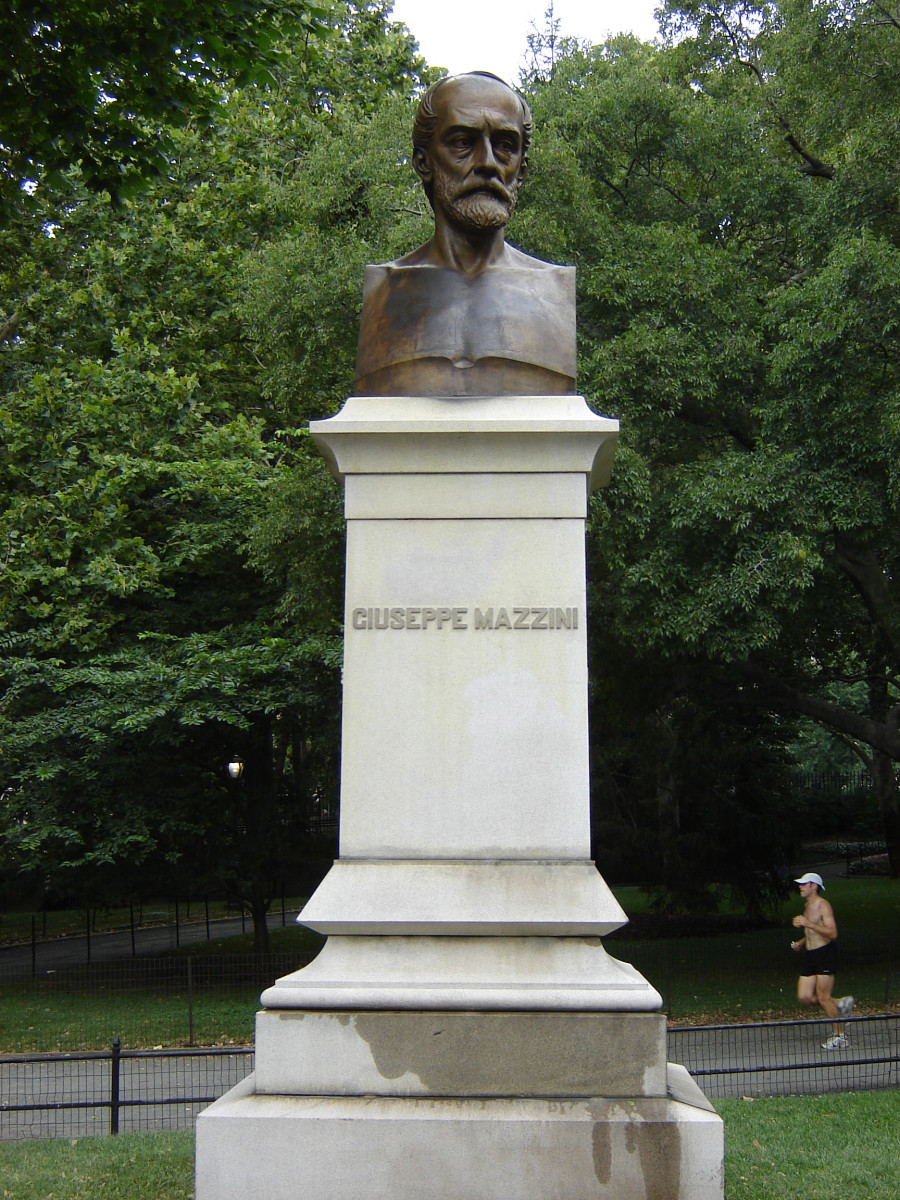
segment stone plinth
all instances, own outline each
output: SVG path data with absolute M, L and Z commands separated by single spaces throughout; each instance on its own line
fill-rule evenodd
M 633 967 L 608 955 L 599 938 L 573 937 L 344 937 L 332 936 L 312 964 L 279 980 L 260 997 L 268 1008 L 350 1008 L 504 1010 L 592 1010 L 644 1012 L 660 1008 L 661 997 Z
M 257 1018 L 255 1074 L 205 1111 L 197 1123 L 197 1200 L 244 1200 L 250 1194 L 278 1200 L 444 1200 L 586 1200 L 722 1200 L 723 1126 L 685 1069 L 665 1062 L 665 1018 L 658 1014 L 341 1011 L 262 1011 Z
M 424 1012 L 266 1010 L 256 1016 L 255 1093 L 260 1094 L 458 1098 L 500 1097 L 581 1098 L 605 1097 L 664 1098 L 667 1094 L 665 1018 L 659 1014 L 539 1012 Z
M 590 413 L 581 397 L 534 397 L 449 401 L 408 398 L 350 400 L 337 417 L 311 425 L 314 438 L 345 487 L 347 559 L 340 841 L 340 859 L 573 861 L 590 858 L 584 532 L 589 476 L 603 477 L 616 439 L 616 424 Z M 620 924 L 625 917 L 607 892 L 607 901 Z
M 724 1195 L 724 1136 L 722 1123 L 682 1067 L 670 1067 L 670 1094 L 665 1097 L 646 1099 L 427 1098 L 255 1095 L 252 1076 L 205 1111 L 197 1122 L 197 1200 L 247 1200 L 248 1196 L 279 1200 L 495 1200 L 719 1200 Z M 674 1098 L 690 1093 L 696 1104 Z

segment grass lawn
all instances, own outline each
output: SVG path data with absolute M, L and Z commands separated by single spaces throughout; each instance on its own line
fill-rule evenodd
M 282 953 L 293 954 L 300 963 L 310 961 L 323 946 L 326 938 L 289 920 L 288 926 L 271 928 L 269 932 L 269 952 L 273 954 Z M 253 936 L 251 931 L 243 934 L 185 945 L 167 952 L 176 957 L 194 957 L 219 954 L 238 955 L 249 955 L 253 953 Z
M 88 985 L 70 986 L 64 973 L 35 980 L 27 979 L 0 984 L 0 1053 L 61 1052 L 108 1048 L 115 1036 L 126 1049 L 181 1046 L 189 1044 L 190 1024 L 186 977 L 156 986 L 123 986 L 116 973 L 116 964 L 96 964 L 96 977 Z M 227 978 L 218 979 L 216 987 L 196 985 L 193 1000 L 193 1041 L 201 1046 L 250 1043 L 254 1033 L 254 1018 L 261 989 L 273 980 L 267 977 L 263 983 L 228 983 Z M 297 965 L 310 961 L 325 939 L 296 926 L 271 931 L 271 953 L 287 953 Z M 201 958 L 216 954 L 249 956 L 252 951 L 252 934 L 186 947 L 165 957 Z M 193 973 L 197 981 L 203 974 L 198 964 Z
M 832 1094 L 818 1097 L 766 1098 L 749 1102 L 737 1099 L 717 1101 L 715 1106 L 726 1124 L 726 1200 L 892 1200 L 900 1194 L 900 1157 L 897 1132 L 900 1127 L 900 1091 Z
M 6 1200 L 53 1200 L 190 1200 L 193 1195 L 193 1167 L 194 1139 L 191 1133 L 167 1133 L 163 1134 L 131 1134 L 109 1137 L 12 1142 L 0 1143 L 0 1196 Z
M 72 1052 L 108 1048 L 116 1036 L 124 1049 L 187 1046 L 190 1030 L 186 995 L 150 989 L 124 992 L 31 992 L 26 988 L 9 985 L 0 990 L 0 1053 Z M 195 998 L 193 1016 L 194 1043 L 204 1046 L 238 1044 L 252 1041 L 260 988 L 248 987 L 204 994 Z
M 786 899 L 769 927 L 711 936 L 629 939 L 627 928 L 605 943 L 611 954 L 633 964 L 663 995 L 670 1019 L 677 1021 L 727 1022 L 801 1017 L 796 1001 L 797 959 L 789 944 L 797 934 L 790 921 L 803 910 L 798 894 Z M 852 993 L 857 999 L 858 1014 L 893 1011 L 900 1000 L 900 879 L 866 878 L 828 881 L 826 893 L 834 908 L 842 949 L 842 967 L 837 976 L 837 995 Z M 638 889 L 616 889 L 616 895 L 626 912 L 637 915 L 647 911 L 646 898 Z M 887 949 L 894 943 L 890 975 L 888 971 Z
M 900 1158 L 897 1141 L 900 1118 L 900 1091 L 795 1098 L 720 1101 L 715 1105 L 726 1125 L 726 1200 L 895 1200 L 900 1193 Z M 187 1133 L 133 1135 L 33 1142 L 0 1143 L 0 1197 L 25 1200 L 187 1200 L 193 1197 L 193 1136 Z
M 864 929 L 873 925 L 900 927 L 900 881 L 884 877 L 860 877 L 860 878 L 828 880 L 825 894 L 833 905 L 839 929 L 844 926 L 848 929 Z M 613 892 L 627 914 L 636 916 L 651 911 L 651 903 L 649 895 L 639 887 L 613 887 Z M 798 891 L 794 888 L 775 915 L 775 923 L 790 928 L 791 918 L 801 912 L 803 907 Z M 722 911 L 729 912 L 728 904 L 723 902 Z

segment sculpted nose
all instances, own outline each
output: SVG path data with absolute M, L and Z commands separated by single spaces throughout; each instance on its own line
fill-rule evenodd
M 476 169 L 489 173 L 495 174 L 499 172 L 499 168 L 494 153 L 493 145 L 489 136 L 486 135 L 479 140 L 477 154 Z

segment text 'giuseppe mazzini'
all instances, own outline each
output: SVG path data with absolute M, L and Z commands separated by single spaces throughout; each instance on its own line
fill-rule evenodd
M 433 606 L 416 607 L 356 607 L 351 610 L 351 623 L 354 630 L 502 630 L 577 630 L 579 623 L 579 611 L 577 607 L 563 607 L 517 606 L 480 608 Z

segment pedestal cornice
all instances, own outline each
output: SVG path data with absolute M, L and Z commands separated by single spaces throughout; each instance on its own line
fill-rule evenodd
M 592 489 L 604 486 L 609 482 L 618 434 L 618 421 L 592 413 L 583 397 L 570 395 L 455 398 L 413 397 L 351 397 L 335 417 L 310 423 L 311 434 L 335 477 L 342 482 L 346 476 L 355 474 L 482 473 L 583 473 Z

